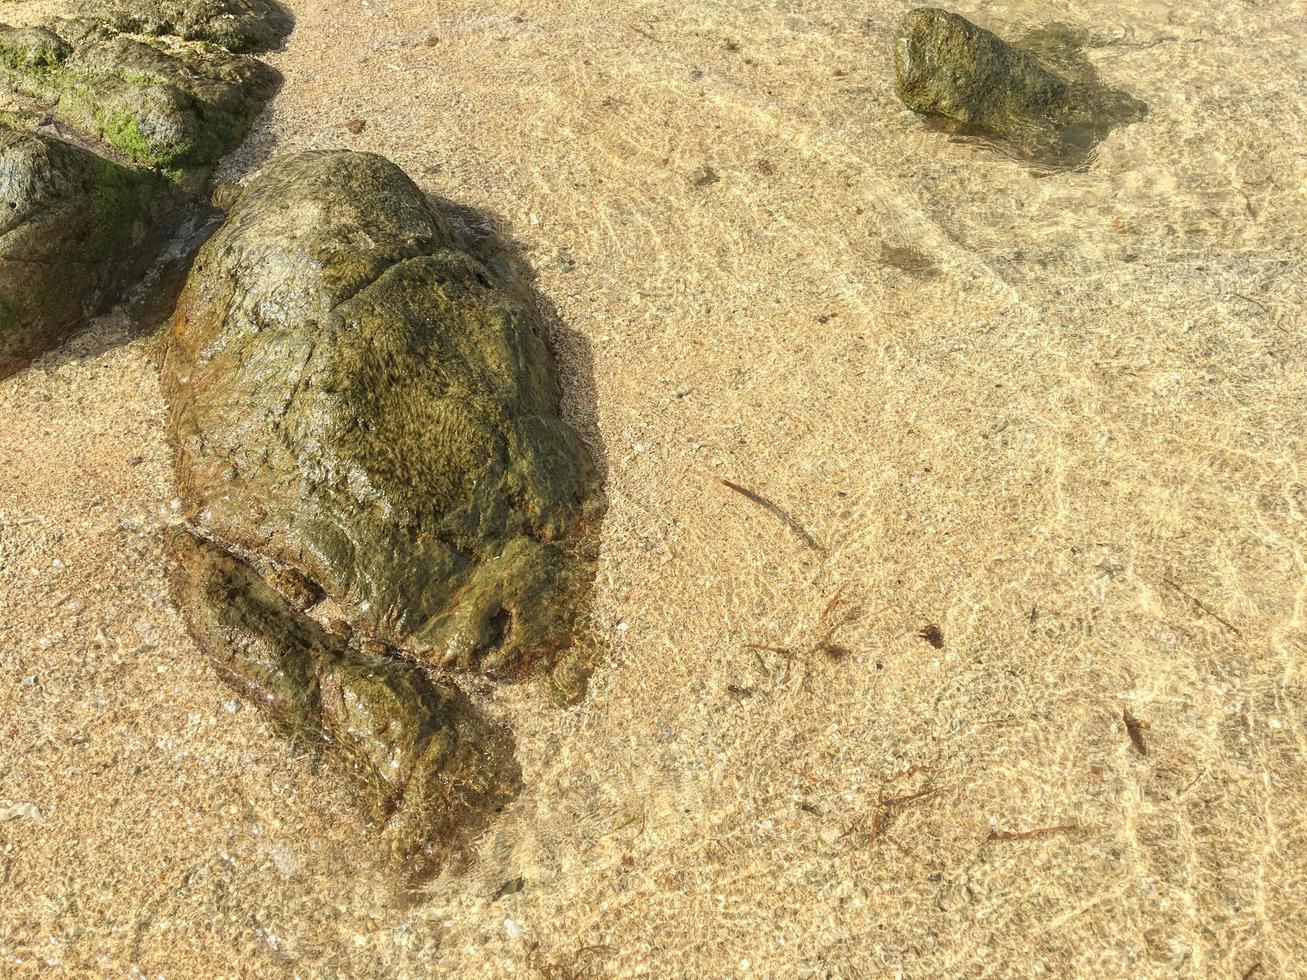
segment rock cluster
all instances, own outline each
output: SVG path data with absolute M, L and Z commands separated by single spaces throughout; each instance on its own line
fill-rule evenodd
M 197 253 L 164 339 L 163 379 L 187 524 L 170 533 L 175 591 L 197 641 L 224 679 L 265 710 L 278 730 L 336 761 L 397 858 L 419 874 L 436 870 L 457 835 L 511 796 L 516 776 L 508 746 L 444 672 L 453 668 L 500 679 L 544 672 L 564 699 L 579 695 L 588 671 L 587 644 L 578 640 L 580 609 L 594 566 L 585 544 L 598 498 L 593 466 L 575 432 L 561 420 L 553 360 L 530 286 L 472 242 L 393 164 L 369 153 L 311 152 L 274 160 L 245 189 L 225 195 L 226 222 Z M 0 371 L 13 369 L 113 302 L 146 270 L 217 160 L 237 145 L 278 79 L 248 52 L 276 43 L 290 23 L 271 0 L 91 0 L 76 18 L 23 29 L 0 26 L 0 86 L 22 110 L 0 132 L 0 291 Z
M 21 29 L 0 24 L 0 96 L 16 110 L 0 118 L 0 190 L 9 206 L 0 223 L 0 377 L 57 343 L 86 318 L 107 310 L 142 273 L 179 222 L 187 189 L 201 186 L 211 165 L 240 142 L 255 114 L 277 88 L 277 73 L 244 52 L 274 44 L 291 26 L 283 10 L 267 0 L 104 0 L 87 5 L 79 17 Z
M 213 45 L 187 42 L 175 37 L 122 33 L 97 22 L 80 19 L 39 28 L 17 29 L 0 27 L 0 82 L 13 91 L 53 110 L 64 123 L 99 138 L 137 164 L 170 169 L 211 164 L 238 144 L 255 114 L 277 86 L 278 75 L 260 61 Z

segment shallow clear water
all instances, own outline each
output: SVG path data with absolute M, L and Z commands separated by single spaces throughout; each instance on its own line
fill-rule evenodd
M 507 975 L 563 968 L 603 975 L 1078 973 L 1121 976 L 1292 971 L 1307 944 L 1303 902 L 1304 443 L 1307 365 L 1302 333 L 1307 97 L 1301 4 L 1013 3 L 959 8 L 1009 38 L 1059 19 L 1121 42 L 1084 47 L 1103 84 L 1147 102 L 1148 119 L 1112 130 L 1078 170 L 1052 172 L 932 133 L 894 99 L 890 51 L 900 4 L 874 3 L 517 4 L 292 2 L 300 26 L 277 64 L 287 84 L 228 171 L 240 175 L 279 148 L 346 145 L 388 154 L 432 193 L 495 213 L 522 246 L 554 311 L 568 413 L 606 462 L 609 495 L 594 611 L 609 653 L 581 707 L 559 712 L 522 687 L 474 689 L 485 709 L 512 726 L 525 790 L 489 828 L 471 865 L 436 882 L 424 902 L 400 904 L 347 800 L 327 774 L 294 755 L 205 669 L 167 596 L 157 532 L 176 512 L 150 345 L 112 317 L 0 390 L 0 809 L 30 803 L 0 826 L 0 956 L 15 973 L 44 964 L 92 971 Z M 804 527 L 820 551 L 719 480 L 756 491 Z M 1148 724 L 1144 757 L 1124 727 L 1124 709 Z M 845 658 L 820 652 L 834 620 Z

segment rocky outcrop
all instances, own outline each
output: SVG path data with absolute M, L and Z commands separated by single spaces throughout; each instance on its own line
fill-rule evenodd
M 9 373 L 63 338 L 83 320 L 108 310 L 125 287 L 140 277 L 169 233 L 180 199 L 172 185 L 156 175 L 127 168 L 60 140 L 0 124 L 0 376 Z
M 374 154 L 309 152 L 273 162 L 244 192 L 225 224 L 201 250 L 170 327 L 162 375 L 177 452 L 177 481 L 202 534 L 251 559 L 270 578 L 276 569 L 291 569 L 335 601 L 360 634 L 395 645 L 429 664 L 510 676 L 536 667 L 551 668 L 573 648 L 577 601 L 589 582 L 590 568 L 578 554 L 594 483 L 587 452 L 558 414 L 558 389 L 541 321 L 527 290 L 505 280 L 460 246 L 455 232 L 400 169 Z
M 23 110 L 0 123 L 0 192 L 7 207 L 0 216 L 0 377 L 57 343 L 86 319 L 107 310 L 145 270 L 182 218 L 186 191 L 200 190 L 217 158 L 234 148 L 278 82 L 278 74 L 255 59 L 226 50 L 269 46 L 290 30 L 285 10 L 266 0 L 98 0 L 83 11 L 100 18 L 52 21 L 43 26 L 16 28 L 0 25 L 0 85 Z M 49 127 L 35 132 L 42 115 Z M 174 182 L 148 171 L 165 171 Z
M 188 42 L 175 37 L 126 34 L 90 20 L 73 20 L 37 28 L 16 29 L 0 25 L 0 84 L 54 111 L 63 122 L 102 139 L 131 160 L 147 166 L 172 169 L 210 165 L 238 144 L 256 114 L 278 86 L 279 76 L 261 61 L 211 45 Z
M 913 111 L 949 121 L 964 132 L 975 132 L 1001 140 L 1021 155 L 1056 165 L 1075 165 L 1115 126 L 1143 119 L 1147 106 L 1128 95 L 1104 88 L 1074 43 L 1060 44 L 1063 72 L 1056 71 L 1037 46 L 1018 47 L 956 14 L 933 8 L 920 8 L 908 13 L 898 28 L 895 47 L 896 84 L 899 97 Z
M 80 16 L 125 33 L 175 37 L 188 41 L 204 41 L 237 53 L 264 51 L 276 47 L 291 29 L 292 21 L 286 10 L 274 0 L 93 0 L 81 7 Z

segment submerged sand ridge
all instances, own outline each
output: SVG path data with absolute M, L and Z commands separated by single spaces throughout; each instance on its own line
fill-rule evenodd
M 888 67 L 897 8 L 836 5 L 808 15 L 738 6 L 617 8 L 599 23 L 583 8 L 295 5 L 297 32 L 275 63 L 288 82 L 243 153 L 340 144 L 386 153 L 434 193 L 501 213 L 539 272 L 537 288 L 554 306 L 565 412 L 603 453 L 610 495 L 595 605 L 613 660 L 580 708 L 547 716 L 518 689 L 494 694 L 486 708 L 514 723 L 526 790 L 490 830 L 470 871 L 435 883 L 427 903 L 403 911 L 359 865 L 370 859 L 332 782 L 288 754 L 203 670 L 166 597 L 154 529 L 172 518 L 163 414 L 146 348 L 112 318 L 1 388 L 0 589 L 5 733 L 0 798 L 39 809 L 0 824 L 4 955 L 74 968 L 309 970 L 372 974 L 569 969 L 840 974 L 1078 969 L 1112 975 L 1290 969 L 1304 938 L 1299 909 L 1302 606 L 1300 289 L 1290 272 L 1301 255 L 1300 58 L 1290 11 L 1090 6 L 1077 15 L 1131 43 L 1089 52 L 1106 81 L 1150 103 L 1149 120 L 1111 133 L 1085 172 L 1047 179 L 926 130 L 897 108 Z M 1007 37 L 1066 13 L 1030 5 L 960 12 Z M 785 509 L 827 552 L 817 553 L 718 479 L 748 487 Z M 835 620 L 848 657 L 808 656 Z M 1124 729 L 1122 707 L 1148 723 L 1142 757 Z M 991 836 L 1073 825 L 1075 830 L 1011 840 Z M 942 633 L 941 649 L 915 635 L 929 623 Z

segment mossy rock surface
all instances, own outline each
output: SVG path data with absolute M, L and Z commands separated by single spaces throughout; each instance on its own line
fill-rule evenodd
M 1148 107 L 1125 93 L 1104 88 L 1080 50 L 1088 38 L 1069 29 L 1051 28 L 1029 34 L 1028 43 L 1012 44 L 956 14 L 933 8 L 919 8 L 907 14 L 898 28 L 895 49 L 896 85 L 899 98 L 913 111 L 950 122 L 959 132 L 980 134 L 1001 141 L 1020 156 L 1056 167 L 1077 166 L 1114 127 L 1144 119 Z
M 107 310 L 146 269 L 170 232 L 180 201 L 172 184 L 155 175 L 126 168 L 63 141 L 0 124 L 0 377 L 56 344 L 86 319 Z
M 18 29 L 0 25 L 0 82 L 19 94 L 53 107 L 63 121 L 101 138 L 134 161 L 152 167 L 171 169 L 211 165 L 240 142 L 257 112 L 280 84 L 277 72 L 257 60 L 211 44 L 184 41 L 175 37 L 126 34 L 90 20 L 60 21 L 50 27 Z
M 201 41 L 217 45 L 233 52 L 253 52 L 275 48 L 291 30 L 293 22 L 288 12 L 274 0 L 93 0 L 80 8 L 80 16 L 106 25 L 120 32 L 161 36 L 172 36 L 189 41 Z
M 191 632 L 222 677 L 265 710 L 279 730 L 304 750 L 323 753 L 351 778 L 366 817 L 380 830 L 392 856 L 409 872 L 423 878 L 438 870 L 457 838 L 516 792 L 516 772 L 507 756 L 508 746 L 454 686 L 433 681 L 422 669 L 393 656 L 362 653 L 294 611 L 253 570 L 221 549 L 176 528 L 169 542 L 178 560 L 174 585 L 188 611 Z
M 16 28 L 0 24 L 0 64 L 11 71 L 34 71 L 54 69 L 61 65 L 72 52 L 71 46 L 58 34 L 49 28 L 37 26 Z
M 596 490 L 592 466 L 576 434 L 559 417 L 559 392 L 541 319 L 526 287 L 500 277 L 461 246 L 452 227 L 398 167 L 375 155 L 330 150 L 277 159 L 243 191 L 224 225 L 201 250 L 178 305 L 166 344 L 162 384 L 170 404 L 179 485 L 200 533 L 248 559 L 271 582 L 288 569 L 334 600 L 360 635 L 394 645 L 425 663 L 506 677 L 563 663 L 574 673 L 574 632 L 592 570 L 582 546 Z

